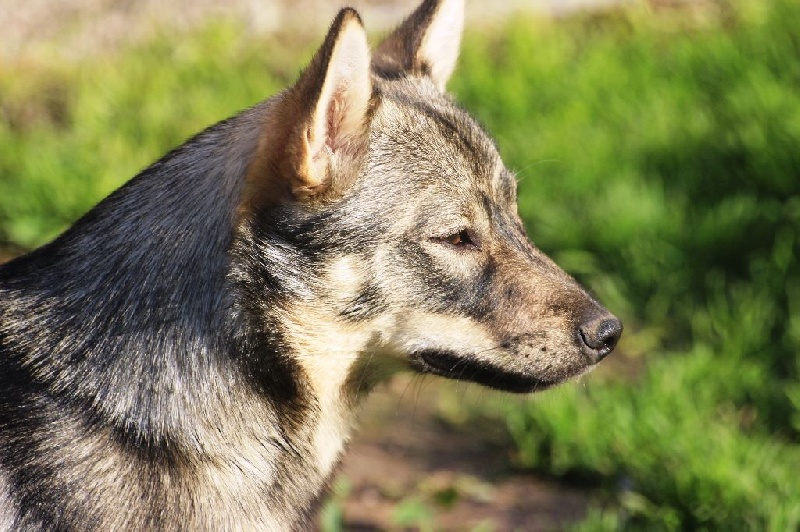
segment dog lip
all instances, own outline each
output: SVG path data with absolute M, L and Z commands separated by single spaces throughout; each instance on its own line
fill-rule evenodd
M 500 368 L 484 361 L 475 360 L 443 350 L 422 350 L 412 355 L 412 365 L 417 370 L 423 373 L 429 373 L 452 379 L 471 381 L 495 389 L 516 393 L 528 393 L 544 390 L 559 383 L 524 375 Z

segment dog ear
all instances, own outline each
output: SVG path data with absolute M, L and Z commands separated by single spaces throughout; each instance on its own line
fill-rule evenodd
M 370 52 L 365 31 L 358 13 L 350 8 L 344 8 L 336 17 L 323 44 L 294 86 L 278 96 L 267 111 L 256 155 L 248 170 L 248 183 L 243 200 L 243 209 L 288 199 L 300 201 L 327 196 L 332 192 L 343 189 L 355 178 L 368 143 L 368 121 L 372 98 Z
M 440 90 L 444 91 L 445 86 L 455 67 L 458 57 L 464 21 L 464 0 L 425 0 L 395 31 L 384 40 L 376 50 L 372 65 L 378 74 L 385 78 L 400 77 L 405 75 L 428 76 L 433 80 Z

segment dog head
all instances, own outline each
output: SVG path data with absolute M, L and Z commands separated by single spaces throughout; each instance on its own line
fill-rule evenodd
M 242 206 L 241 233 L 250 246 L 262 283 L 282 315 L 272 323 L 300 356 L 303 365 L 322 384 L 334 373 L 346 374 L 357 387 L 367 387 L 384 373 L 402 367 L 519 392 L 543 389 L 585 372 L 612 351 L 623 329 L 619 321 L 529 241 L 516 208 L 516 183 L 487 133 L 443 91 L 456 63 L 463 22 L 463 0 L 427 0 L 371 54 L 359 16 L 352 9 L 341 10 L 320 50 L 294 86 L 269 102 L 257 154 L 250 167 Z

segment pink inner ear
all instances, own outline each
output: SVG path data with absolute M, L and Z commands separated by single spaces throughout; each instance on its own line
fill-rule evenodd
M 345 91 L 342 88 L 332 94 L 330 104 L 328 107 L 326 121 L 326 144 L 330 150 L 335 152 L 340 146 L 342 142 L 342 124 L 347 111 L 346 100 L 344 96 Z
M 345 141 L 344 124 L 348 108 L 346 98 L 346 89 L 341 88 L 332 93 L 325 110 L 324 132 L 322 132 L 325 138 L 322 142 L 313 142 L 314 133 L 311 127 L 306 132 L 308 145 L 312 147 L 318 146 L 318 149 L 313 149 L 312 158 L 315 162 L 341 149 Z
M 325 165 L 325 160 L 334 155 L 338 157 L 362 144 L 354 141 L 364 133 L 362 126 L 371 99 L 370 64 L 369 50 L 363 28 L 352 23 L 341 31 L 337 38 L 336 45 L 330 57 L 312 120 L 309 142 L 310 154 L 315 166 Z

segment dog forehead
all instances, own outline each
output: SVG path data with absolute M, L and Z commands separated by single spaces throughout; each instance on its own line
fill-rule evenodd
M 493 140 L 471 116 L 438 91 L 427 91 L 413 83 L 410 89 L 397 82 L 393 82 L 401 87 L 384 93 L 383 100 L 373 123 L 373 147 L 376 157 L 392 160 L 409 179 L 419 178 L 430 184 L 438 183 L 446 187 L 473 188 L 494 194 L 497 188 L 503 186 L 504 167 Z

